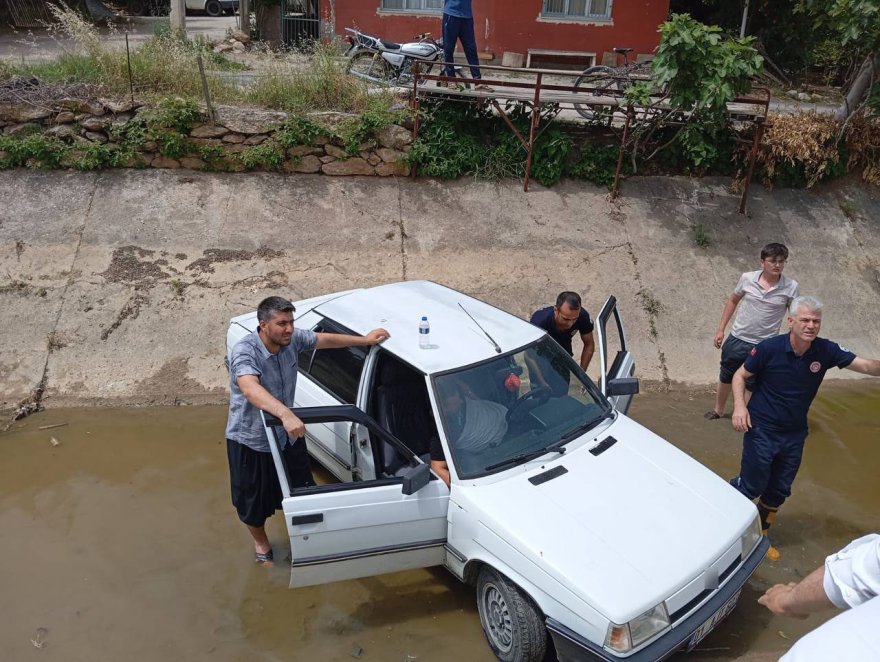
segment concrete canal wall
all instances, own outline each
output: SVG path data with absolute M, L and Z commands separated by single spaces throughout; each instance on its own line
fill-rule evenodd
M 818 192 L 753 189 L 748 216 L 736 214 L 738 196 L 728 190 L 729 180 L 634 177 L 625 182 L 622 199 L 610 203 L 606 191 L 574 181 L 524 194 L 516 181 L 494 183 L 254 174 L 214 174 L 185 171 L 38 172 L 19 170 L 0 172 L 0 408 L 9 409 L 43 383 L 47 407 L 74 404 L 143 404 L 217 402 L 225 400 L 224 336 L 229 317 L 253 309 L 260 298 L 275 292 L 292 298 L 403 279 L 431 279 L 462 290 L 522 316 L 551 302 L 562 288 L 581 291 L 588 309 L 595 313 L 609 293 L 618 297 L 640 377 L 650 389 L 713 384 L 719 355 L 711 343 L 722 307 L 741 271 L 759 268 L 759 248 L 768 241 L 784 241 L 793 252 L 786 271 L 827 304 L 823 333 L 864 356 L 880 356 L 877 304 L 880 299 L 880 205 L 877 193 L 855 181 Z

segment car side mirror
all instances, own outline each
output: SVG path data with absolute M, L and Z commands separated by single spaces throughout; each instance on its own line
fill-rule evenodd
M 609 380 L 606 388 L 608 396 L 617 396 L 634 395 L 639 393 L 639 380 L 635 377 L 622 377 Z
M 428 464 L 422 463 L 412 468 L 403 476 L 402 494 L 406 495 L 410 495 L 415 493 L 427 485 L 430 480 L 430 468 Z

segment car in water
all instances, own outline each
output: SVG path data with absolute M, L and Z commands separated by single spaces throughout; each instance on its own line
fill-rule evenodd
M 593 382 L 572 357 L 542 330 L 490 304 L 429 281 L 407 281 L 295 301 L 295 325 L 322 333 L 363 333 L 384 326 L 392 336 L 378 346 L 301 352 L 294 410 L 306 424 L 307 450 L 340 482 L 291 490 L 275 437 L 280 421 L 263 415 L 283 494 L 283 509 L 291 547 L 291 588 L 441 565 L 475 589 L 479 617 L 490 648 L 504 662 L 539 662 L 552 642 L 558 660 L 659 661 L 680 650 L 690 650 L 735 608 L 741 589 L 763 559 L 768 546 L 754 505 L 709 469 L 625 415 L 639 386 L 616 300 L 610 296 L 595 319 L 599 381 Z M 227 357 L 237 341 L 257 328 L 255 312 L 232 318 L 227 335 Z M 439 443 L 449 467 L 449 486 L 430 467 L 430 445 Z M 419 343 L 421 316 L 429 318 L 429 343 Z

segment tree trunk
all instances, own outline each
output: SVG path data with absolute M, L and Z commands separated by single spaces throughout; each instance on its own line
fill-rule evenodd
M 872 84 L 876 81 L 878 69 L 880 65 L 880 54 L 866 58 L 846 93 L 843 103 L 834 111 L 834 117 L 839 121 L 844 121 L 859 108 L 862 101 L 870 92 Z
M 281 10 L 280 3 L 276 4 L 269 4 L 261 0 L 255 0 L 254 5 L 256 25 L 261 40 L 274 49 L 281 47 Z

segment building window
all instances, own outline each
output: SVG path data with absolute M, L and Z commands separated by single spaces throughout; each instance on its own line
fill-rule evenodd
M 398 11 L 423 12 L 435 13 L 433 12 L 442 12 L 443 6 L 443 0 L 381 0 L 381 10 Z
M 544 0 L 542 16 L 547 17 L 556 17 L 573 19 L 596 20 L 606 20 L 611 18 L 611 10 L 612 0 Z

